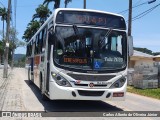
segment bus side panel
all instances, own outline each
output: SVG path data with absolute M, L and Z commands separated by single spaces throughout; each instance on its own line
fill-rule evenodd
M 40 81 L 39 77 L 40 73 L 39 67 L 40 61 L 40 55 L 36 55 L 34 58 L 34 82 L 40 89 Z
M 31 80 L 31 71 L 30 73 L 31 69 L 31 58 L 26 58 L 25 69 L 27 77 L 28 75 L 28 80 Z

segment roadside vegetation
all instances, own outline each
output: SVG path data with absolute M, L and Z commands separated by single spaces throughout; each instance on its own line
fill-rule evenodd
M 135 88 L 131 86 L 128 86 L 127 89 L 127 91 L 133 93 L 145 96 L 155 98 L 160 100 L 160 88 L 154 89 L 141 89 Z

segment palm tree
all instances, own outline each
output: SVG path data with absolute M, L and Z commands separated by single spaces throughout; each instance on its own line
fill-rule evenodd
M 54 2 L 54 9 L 56 9 L 60 7 L 60 1 L 62 0 L 44 0 L 43 5 L 46 5 L 48 8 L 48 4 L 52 2 Z
M 0 13 L 1 19 L 3 22 L 3 31 L 2 29 L 3 33 L 3 40 L 1 41 L 1 45 L 0 50 L 1 48 L 0 53 L 0 62 L 1 64 L 1 60 L 4 53 L 3 44 L 4 46 L 4 23 L 7 19 L 7 13 L 6 8 L 1 8 L 0 6 Z
M 64 2 L 65 4 L 65 8 L 67 8 L 68 3 L 73 1 L 71 0 L 65 0 Z
M 37 21 L 31 21 L 28 25 L 25 31 L 24 32 L 24 33 L 22 38 L 27 42 L 31 39 L 33 35 L 37 32 L 40 27 L 40 23 L 36 20 Z
M 0 6 L 0 13 L 1 19 L 3 22 L 3 40 L 4 38 L 4 23 L 7 19 L 7 13 L 6 8 L 1 8 Z
M 41 23 L 45 23 L 43 22 L 48 18 L 46 17 L 50 17 L 48 16 L 52 13 L 51 12 L 47 7 L 48 6 L 41 5 L 40 4 L 38 8 L 36 8 L 36 14 L 33 15 L 32 21 L 34 21 L 35 18 L 39 18 Z

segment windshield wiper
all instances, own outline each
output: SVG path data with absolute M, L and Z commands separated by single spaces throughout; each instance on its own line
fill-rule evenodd
M 108 42 L 107 43 L 105 43 L 106 38 L 108 38 L 109 35 L 110 35 L 111 32 L 112 32 L 112 29 L 111 28 L 107 32 L 102 40 L 102 41 L 100 41 L 100 44 L 101 44 L 101 49 L 104 47 L 108 44 Z M 104 43 L 105 43 L 105 44 Z M 104 45 L 103 44 L 104 44 Z
M 75 35 L 79 35 L 79 31 L 77 25 L 73 24 L 73 29 L 75 33 Z

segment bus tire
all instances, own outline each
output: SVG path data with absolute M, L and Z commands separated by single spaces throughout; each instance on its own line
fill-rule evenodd
M 46 94 L 42 92 L 42 82 L 43 80 L 42 73 L 40 73 L 40 85 L 41 97 L 43 101 L 48 101 L 50 99 L 45 95 Z
M 28 72 L 28 76 L 29 84 L 32 85 L 33 83 L 31 79 L 31 69 L 29 67 Z

